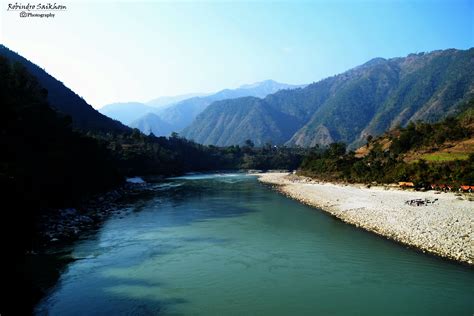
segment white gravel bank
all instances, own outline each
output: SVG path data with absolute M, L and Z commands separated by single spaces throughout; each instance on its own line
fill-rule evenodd
M 474 210 L 474 202 L 468 200 L 465 195 L 461 201 L 454 193 L 445 193 L 437 194 L 433 191 L 426 192 L 406 191 L 381 187 L 375 187 L 367 188 L 362 185 L 346 185 L 326 183 L 319 183 L 308 178 L 282 173 L 264 173 L 257 174 L 261 182 L 277 185 L 281 192 L 306 204 L 320 208 L 344 221 L 386 237 L 437 255 L 472 265 L 474 264 L 474 240 L 473 236 Z M 406 205 L 405 201 L 415 199 L 426 199 L 432 200 L 438 199 L 435 203 L 427 206 L 414 206 Z

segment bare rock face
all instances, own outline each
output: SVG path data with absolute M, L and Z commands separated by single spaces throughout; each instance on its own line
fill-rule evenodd
M 307 146 L 312 147 L 316 145 L 321 145 L 325 146 L 330 144 L 335 141 L 330 132 L 328 128 L 324 125 L 320 125 L 315 129 L 313 130 L 309 128 L 304 128 L 297 132 L 290 140 L 287 144 L 292 144 L 300 146 Z

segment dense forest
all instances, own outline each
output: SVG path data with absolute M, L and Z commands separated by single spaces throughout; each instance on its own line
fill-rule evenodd
M 169 137 L 157 137 L 152 134 L 148 135 L 141 133 L 138 129 L 134 129 L 131 133 L 107 134 L 87 133 L 90 137 L 95 139 L 110 151 L 113 162 L 122 175 L 126 176 L 143 175 L 162 175 L 167 176 L 181 174 L 192 171 L 255 169 L 269 170 L 274 169 L 296 169 L 302 161 L 304 155 L 308 153 L 308 149 L 300 148 L 279 147 L 268 144 L 257 148 L 249 139 L 243 146 L 235 146 L 221 147 L 201 145 L 181 137 L 175 132 Z
M 356 152 L 352 151 L 346 153 L 346 145 L 342 143 L 332 143 L 326 148 L 314 147 L 312 153 L 305 158 L 298 173 L 324 180 L 335 180 L 365 183 L 391 183 L 401 181 L 411 181 L 418 187 L 427 187 L 431 184 L 447 184 L 457 187 L 463 184 L 473 185 L 474 181 L 474 154 L 472 150 L 472 140 L 474 136 L 474 98 L 461 106 L 459 115 L 449 117 L 438 123 L 411 123 L 405 128 L 399 128 L 392 130 L 377 138 L 369 136 L 367 145 Z

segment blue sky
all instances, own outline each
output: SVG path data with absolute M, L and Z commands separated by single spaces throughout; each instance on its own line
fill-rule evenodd
M 146 101 L 160 96 L 199 92 L 210 92 L 267 79 L 296 84 L 310 83 L 342 72 L 376 57 L 392 58 L 418 52 L 450 48 L 466 49 L 474 46 L 474 1 L 330 1 L 292 2 L 252 1 L 243 2 L 231 1 L 184 2 L 174 1 L 58 1 L 68 7 L 67 11 L 58 13 L 53 19 L 19 18 L 17 12 L 6 11 L 7 3 L 2 0 L 0 34 L 1 42 L 41 66 L 84 98 L 96 108 L 115 101 Z

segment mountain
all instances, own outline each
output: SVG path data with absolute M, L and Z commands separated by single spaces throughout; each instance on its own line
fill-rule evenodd
M 183 100 L 199 96 L 203 96 L 206 94 L 193 93 L 187 94 L 175 96 L 166 96 L 157 98 L 145 103 L 137 102 L 120 102 L 108 104 L 99 109 L 98 111 L 103 114 L 122 123 L 127 125 L 150 113 L 157 113 Z
M 195 97 L 204 96 L 207 94 L 201 93 L 188 93 L 190 94 L 186 94 L 174 96 L 165 96 L 156 98 L 145 103 L 146 105 L 160 109 L 162 109 L 170 106 L 186 99 L 192 98 Z
M 226 89 L 210 95 L 201 97 L 195 97 L 182 101 L 159 112 L 158 114 L 162 120 L 172 126 L 173 131 L 179 132 L 184 128 L 191 124 L 198 114 L 202 112 L 207 106 L 213 102 L 226 99 L 231 99 L 249 96 L 260 97 L 264 97 L 269 94 L 276 92 L 283 89 L 294 89 L 302 86 L 279 83 L 272 80 L 268 80 L 248 85 L 244 85 L 236 89 Z M 151 122 L 146 125 L 151 126 Z
M 221 146 L 229 144 L 242 144 L 248 139 L 255 139 L 255 145 L 260 146 L 267 142 L 282 143 L 291 137 L 298 123 L 293 117 L 268 106 L 264 100 L 254 97 L 243 97 L 243 98 L 218 101 L 209 106 L 207 110 L 196 119 L 192 126 L 197 131 L 201 131 L 206 134 L 194 133 L 196 134 L 187 133 L 188 128 L 182 133 L 189 139 L 206 139 L 203 143 Z M 207 124 L 214 124 L 212 127 Z
M 239 97 L 239 93 L 242 96 L 252 96 L 260 98 L 263 98 L 268 95 L 276 92 L 282 90 L 289 89 L 293 89 L 305 87 L 307 85 L 294 85 L 282 83 L 277 82 L 273 80 L 266 80 L 264 81 L 240 86 L 237 90 L 224 90 L 220 92 L 221 96 L 221 99 L 226 99 Z
M 119 121 L 127 125 L 145 115 L 149 113 L 155 113 L 159 110 L 154 107 L 146 105 L 142 103 L 136 102 L 126 102 L 124 103 L 114 103 L 106 105 L 100 109 L 99 108 L 99 112 L 109 117 Z
M 435 123 L 417 122 L 410 122 L 405 128 L 394 128 L 375 138 L 368 138 L 366 144 L 358 149 L 353 153 L 346 153 L 345 145 L 341 143 L 332 143 L 326 148 L 311 149 L 311 154 L 307 155 L 300 166 L 298 173 L 326 181 L 343 181 L 351 183 L 386 183 L 411 182 L 419 188 L 433 189 L 432 185 L 441 184 L 447 184 L 457 189 L 462 189 L 462 184 L 472 184 L 474 180 L 474 97 L 458 107 L 459 114 L 448 117 Z
M 126 126 L 102 114 L 97 111 L 83 99 L 76 94 L 62 83 L 50 75 L 44 70 L 6 47 L 0 44 L 0 55 L 12 61 L 22 64 L 38 81 L 41 86 L 48 91 L 47 99 L 49 104 L 58 111 L 64 114 L 71 116 L 74 127 L 85 130 L 104 131 L 114 131 L 121 132 L 129 130 Z
M 130 123 L 129 126 L 133 128 L 137 128 L 144 133 L 147 134 L 153 133 L 155 135 L 170 135 L 174 131 L 172 126 L 166 122 L 162 120 L 159 116 L 153 113 L 149 113 Z
M 406 57 L 389 59 L 377 58 L 341 74 L 325 79 L 301 89 L 279 91 L 253 103 L 274 114 L 261 120 L 262 112 L 254 111 L 243 114 L 241 108 L 248 108 L 248 98 L 213 103 L 197 117 L 195 121 L 180 134 L 185 137 L 204 144 L 224 145 L 241 144 L 248 138 L 256 144 L 262 144 L 270 141 L 275 144 L 280 144 L 304 146 L 325 145 L 334 142 L 345 142 L 354 148 L 363 143 L 368 135 L 376 136 L 389 129 L 418 120 L 433 122 L 455 113 L 459 105 L 474 94 L 474 48 L 467 50 L 440 50 L 429 53 L 410 54 Z M 236 122 L 245 119 L 245 131 L 242 125 L 230 124 L 224 126 L 222 122 Z M 285 121 L 274 120 L 275 112 L 287 116 Z M 272 131 L 280 131 L 273 134 L 266 125 L 270 120 L 273 124 Z

